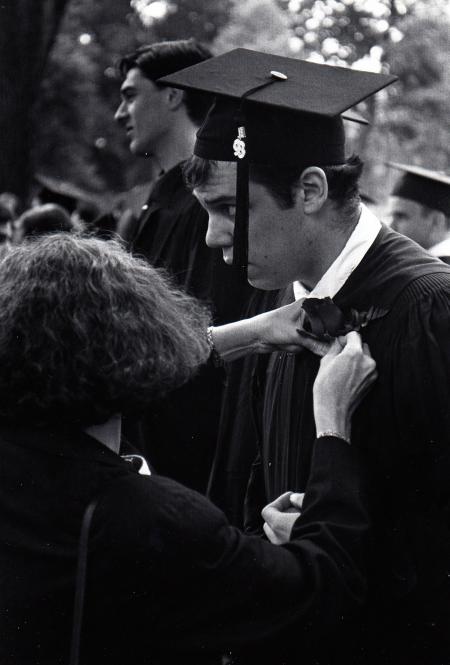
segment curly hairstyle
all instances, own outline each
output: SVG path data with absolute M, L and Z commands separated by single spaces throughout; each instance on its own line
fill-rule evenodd
M 64 424 L 84 426 L 105 422 L 112 414 L 138 411 L 154 399 L 185 383 L 210 354 L 205 332 L 211 315 L 200 303 L 172 286 L 167 277 L 144 261 L 132 257 L 116 242 L 61 233 L 27 241 L 13 249 L 0 264 L 0 418 L 13 424 L 24 420 L 35 425 Z

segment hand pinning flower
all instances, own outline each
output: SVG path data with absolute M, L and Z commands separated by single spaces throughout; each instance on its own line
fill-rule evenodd
M 353 331 L 359 331 L 366 326 L 372 321 L 381 318 L 387 314 L 389 310 L 371 306 L 367 312 L 360 312 L 352 308 L 347 315 L 335 304 L 331 298 L 327 297 L 322 299 L 316 298 L 306 298 L 301 306 L 304 311 L 301 332 L 316 339 L 324 341 L 328 341 Z

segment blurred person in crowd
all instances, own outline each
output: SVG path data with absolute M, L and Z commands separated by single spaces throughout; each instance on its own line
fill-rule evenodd
M 99 216 L 100 210 L 97 204 L 92 201 L 83 200 L 79 200 L 76 205 L 75 209 L 71 216 L 74 221 L 80 225 L 84 226 L 88 229 L 91 228 L 95 221 Z
M 415 166 L 411 166 L 394 163 L 388 163 L 392 168 L 402 171 L 402 175 L 395 185 L 390 197 L 388 213 L 393 229 L 410 238 L 426 249 L 433 255 L 450 264 L 450 175 Z
M 80 191 L 70 183 L 58 178 L 47 176 L 40 174 L 34 174 L 34 195 L 31 202 L 32 207 L 37 207 L 48 204 L 54 204 L 59 206 L 69 213 L 69 215 L 75 211 Z
M 14 236 L 15 242 L 20 242 L 26 238 L 34 237 L 46 234 L 64 232 L 70 232 L 83 230 L 81 224 L 75 221 L 64 208 L 56 204 L 49 203 L 43 205 L 37 206 L 30 209 L 23 213 L 15 223 L 15 231 Z
M 219 324 L 239 318 L 249 288 L 239 272 L 223 264 L 220 250 L 206 247 L 207 214 L 183 182 L 182 164 L 191 154 L 195 139 L 195 134 L 203 120 L 211 99 L 209 95 L 160 86 L 156 81 L 159 77 L 209 59 L 211 53 L 195 39 L 150 44 L 123 58 L 120 65 L 123 82 L 121 88 L 121 102 L 114 117 L 126 132 L 132 153 L 157 163 L 161 172 L 151 189 L 149 197 L 136 224 L 130 243 L 132 252 L 147 259 L 153 266 L 165 268 L 185 291 L 208 303 L 212 308 L 215 322 Z M 152 459 L 156 469 L 200 491 L 205 491 L 216 440 L 225 373 L 223 369 L 208 364 L 193 381 L 165 398 L 157 409 L 137 423 L 126 423 L 125 430 L 131 441 Z
M 331 346 L 321 363 L 313 392 L 317 435 L 305 499 L 288 493 L 264 509 L 267 534 L 282 547 L 245 535 L 228 525 L 224 515 L 201 495 L 120 456 L 121 414 L 145 408 L 160 395 L 188 380 L 208 358 L 210 350 L 205 331 L 211 316 L 200 303 L 177 289 L 146 262 L 129 256 L 117 243 L 59 233 L 16 246 L 0 265 L 0 435 L 2 454 L 0 473 L 1 564 L 0 599 L 0 662 L 4 665 L 69 663 L 80 529 L 82 522 L 93 516 L 86 535 L 87 570 L 80 641 L 72 642 L 72 655 L 81 649 L 79 662 L 94 665 L 209 662 L 215 653 L 275 641 L 281 663 L 293 655 L 296 663 L 304 641 L 326 642 L 334 652 L 333 634 L 343 615 L 360 609 L 365 593 L 364 553 L 369 523 L 364 471 L 357 451 L 328 430 L 338 430 L 343 419 L 349 425 L 345 435 L 351 437 L 351 416 L 376 377 L 375 364 L 355 331 Z M 248 335 L 245 321 L 232 330 L 238 349 Z M 294 631 L 297 643 L 293 654 L 285 648 L 285 637 Z M 230 348 L 226 332 L 218 328 L 222 352 Z M 319 615 L 320 632 L 310 630 Z
M 18 217 L 21 205 L 20 204 L 20 200 L 18 196 L 10 192 L 2 192 L 0 195 L 0 204 L 6 207 L 9 211 L 11 215 L 12 221 Z
M 450 579 L 449 575 L 450 465 L 450 267 L 432 257 L 415 243 L 384 226 L 359 200 L 358 182 L 363 166 L 359 158 L 346 156 L 342 114 L 353 105 L 394 81 L 395 77 L 341 68 L 238 49 L 162 79 L 160 83 L 195 90 L 216 91 L 217 97 L 197 135 L 194 154 L 185 171 L 197 197 L 209 213 L 208 244 L 223 250 L 224 261 L 246 267 L 248 279 L 254 287 L 269 290 L 283 287 L 285 302 L 302 301 L 304 328 L 316 339 L 330 338 L 349 328 L 359 328 L 377 363 L 380 380 L 354 417 L 354 441 L 367 459 L 373 512 L 373 536 L 369 559 L 369 589 L 367 605 L 350 628 L 351 637 L 336 645 L 335 658 L 322 658 L 293 632 L 291 640 L 300 646 L 298 662 L 416 665 L 439 665 L 450 660 Z M 272 353 L 266 371 L 256 374 L 253 384 L 254 411 L 258 426 L 260 456 L 255 460 L 247 497 L 249 527 L 259 533 L 262 526 L 259 512 L 263 504 L 287 490 L 302 491 L 309 477 L 315 432 L 312 388 L 320 362 L 309 350 L 298 354 Z M 343 617 L 342 630 L 349 623 Z
M 8 207 L 3 203 L 0 202 L 0 244 L 3 251 L 8 248 L 11 242 L 13 233 L 13 215 L 9 207 Z

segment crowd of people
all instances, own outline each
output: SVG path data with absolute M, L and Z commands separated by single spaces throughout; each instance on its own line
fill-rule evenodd
M 349 109 L 395 81 L 395 76 L 349 70 L 240 49 L 215 57 L 194 39 L 146 45 L 121 60 L 120 102 L 114 118 L 124 128 L 132 154 L 149 160 L 158 173 L 139 216 L 103 214 L 94 220 L 78 206 L 68 211 L 56 197 L 22 211 L 14 194 L 0 194 L 0 394 L 1 634 L 1 665 L 151 663 L 358 665 L 444 665 L 450 662 L 450 206 L 450 175 L 411 165 L 391 163 L 402 174 L 389 198 L 389 224 L 381 223 L 359 194 L 362 159 L 346 153 L 344 120 L 354 119 Z

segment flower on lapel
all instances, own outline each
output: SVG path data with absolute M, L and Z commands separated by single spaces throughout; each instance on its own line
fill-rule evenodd
M 371 306 L 367 312 L 360 312 L 352 308 L 346 315 L 335 303 L 328 297 L 323 299 L 317 298 L 306 298 L 301 306 L 304 312 L 301 332 L 319 340 L 328 341 L 339 336 L 345 335 L 349 332 L 354 331 L 359 331 L 366 326 L 372 321 L 381 318 L 387 314 L 389 310 Z

